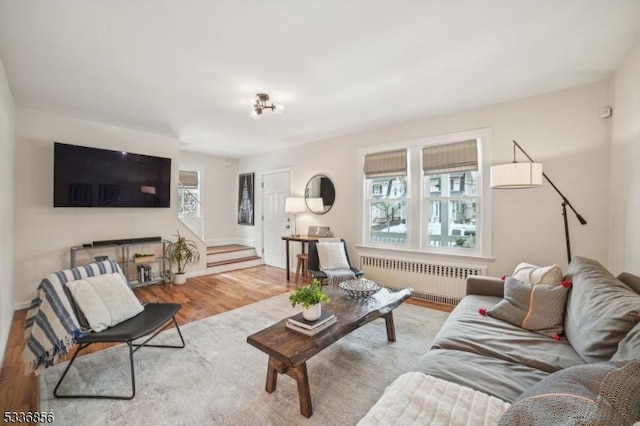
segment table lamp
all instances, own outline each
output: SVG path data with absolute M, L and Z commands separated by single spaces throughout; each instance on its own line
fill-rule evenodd
M 306 211 L 306 206 L 304 198 L 294 197 L 287 197 L 285 201 L 285 212 L 294 214 L 294 229 L 291 236 L 298 236 L 297 231 L 297 214 L 301 213 Z

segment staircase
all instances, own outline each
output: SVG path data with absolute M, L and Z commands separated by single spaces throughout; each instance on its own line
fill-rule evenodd
M 227 245 L 207 247 L 207 271 L 211 273 L 218 273 L 257 266 L 263 264 L 262 258 L 257 255 L 254 247 L 234 244 L 232 245 Z

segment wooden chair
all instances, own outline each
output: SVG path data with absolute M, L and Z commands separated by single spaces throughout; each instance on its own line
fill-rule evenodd
M 297 259 L 296 274 L 295 281 L 298 282 L 301 271 L 302 273 L 303 278 L 306 278 L 308 275 L 308 254 L 302 254 L 302 253 L 297 255 Z

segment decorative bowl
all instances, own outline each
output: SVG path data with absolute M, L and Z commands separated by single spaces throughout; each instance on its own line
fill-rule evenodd
M 371 297 L 381 289 L 381 286 L 374 282 L 364 278 L 358 278 L 360 279 L 355 279 L 344 281 L 339 284 L 339 287 L 348 293 L 350 297 L 357 299 L 363 299 Z

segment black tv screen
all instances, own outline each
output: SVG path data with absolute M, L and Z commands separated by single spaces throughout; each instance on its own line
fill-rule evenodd
M 78 146 L 54 142 L 54 207 L 170 207 L 171 159 L 146 155 Z

